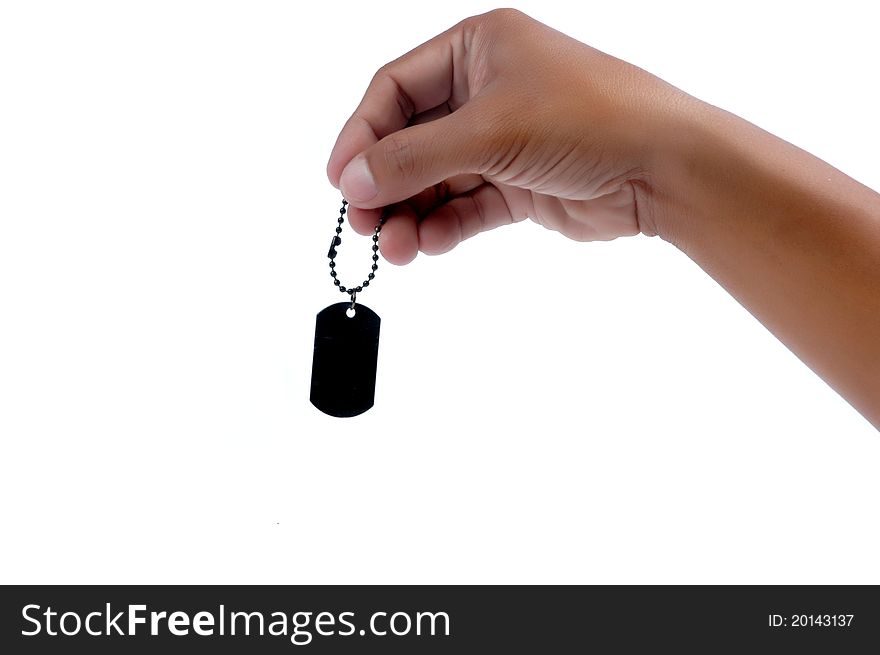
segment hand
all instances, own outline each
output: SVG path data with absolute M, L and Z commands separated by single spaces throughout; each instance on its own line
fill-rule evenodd
M 593 49 L 512 10 L 499 10 L 467 19 L 380 70 L 340 134 L 328 164 L 328 176 L 350 202 L 349 220 L 356 231 L 368 235 L 377 224 L 381 206 L 393 210 L 379 237 L 381 252 L 390 263 L 409 263 L 419 252 L 442 254 L 476 233 L 528 217 L 575 240 L 605 240 L 639 233 L 658 234 L 684 251 L 879 428 L 880 414 L 880 196 L 819 159 L 718 108 L 703 103 L 642 70 Z
M 350 202 L 349 219 L 356 232 L 369 235 L 377 223 L 381 207 L 394 205 L 380 237 L 380 252 L 391 263 L 406 264 L 419 253 L 440 254 L 482 231 L 528 218 L 575 240 L 588 241 L 655 232 L 649 217 L 652 147 L 664 110 L 685 95 L 644 71 L 587 46 L 514 10 L 504 9 L 469 18 L 377 71 L 362 101 L 340 133 L 327 166 L 329 179 Z

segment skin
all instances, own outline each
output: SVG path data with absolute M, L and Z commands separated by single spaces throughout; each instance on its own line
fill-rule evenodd
M 407 264 L 420 252 L 436 256 L 484 230 L 528 219 L 580 242 L 643 234 L 668 240 L 693 259 L 876 427 L 880 428 L 880 196 L 821 160 L 731 114 L 700 101 L 643 70 L 587 46 L 514 10 L 504 8 L 465 20 L 379 70 L 336 141 L 327 167 L 328 177 L 350 202 L 349 221 L 357 232 L 370 235 L 384 206 L 393 208 L 380 236 L 380 252 L 391 264 Z

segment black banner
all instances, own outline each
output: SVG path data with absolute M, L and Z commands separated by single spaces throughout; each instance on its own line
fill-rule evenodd
M 563 586 L 15 586 L 2 588 L 0 653 L 244 652 L 251 653 L 382 653 L 575 652 L 595 648 L 617 652 L 669 651 L 702 653 L 735 649 L 751 652 L 861 652 L 880 643 L 880 599 L 876 587 L 808 586 Z

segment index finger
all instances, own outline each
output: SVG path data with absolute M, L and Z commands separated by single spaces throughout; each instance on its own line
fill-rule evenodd
M 449 113 L 465 101 L 467 96 L 467 81 L 464 73 L 465 40 L 461 22 L 453 27 L 382 67 L 374 76 L 359 105 L 348 120 L 337 138 L 327 166 L 328 177 L 333 185 L 338 188 L 340 175 L 345 167 L 356 155 L 386 136 L 405 127 L 414 115 L 446 103 Z

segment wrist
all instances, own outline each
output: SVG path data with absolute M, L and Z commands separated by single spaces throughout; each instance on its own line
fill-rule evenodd
M 709 158 L 722 156 L 723 146 L 713 128 L 713 122 L 719 119 L 712 114 L 721 111 L 674 88 L 672 93 L 664 102 L 651 124 L 643 176 L 632 181 L 636 197 L 640 231 L 647 236 L 656 236 L 684 250 L 693 231 L 690 224 L 701 215 L 699 198 L 703 182 L 699 177 L 709 169 L 717 169 L 717 164 L 709 163 Z M 728 114 L 732 120 L 740 120 Z

